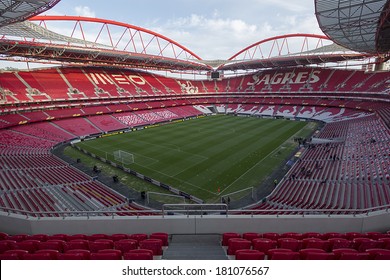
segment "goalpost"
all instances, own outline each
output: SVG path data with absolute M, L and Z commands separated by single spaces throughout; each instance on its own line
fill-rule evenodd
M 118 150 L 113 152 L 115 161 L 122 163 L 122 165 L 126 165 L 134 163 L 134 155 L 130 153 L 126 152 L 122 150 Z
M 246 197 L 250 198 L 255 201 L 257 200 L 256 192 L 254 188 L 255 187 L 250 187 L 237 191 L 223 195 L 220 198 L 221 203 L 227 203 L 236 201 L 242 199 Z

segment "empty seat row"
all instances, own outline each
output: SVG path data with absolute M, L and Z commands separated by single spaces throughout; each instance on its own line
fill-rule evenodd
M 87 250 L 79 249 L 70 250 L 64 253 L 62 253 L 56 250 L 49 249 L 45 249 L 39 250 L 33 253 L 29 253 L 28 251 L 14 249 L 16 250 L 9 250 L 5 252 L 0 254 L 0 260 L 123 260 L 154 260 L 154 251 L 147 249 L 136 249 L 123 253 L 119 250 L 113 249 L 107 249 L 101 250 L 97 252 L 91 252 Z
M 352 240 L 356 238 L 369 238 L 375 240 L 382 238 L 390 238 L 390 232 L 366 232 L 368 233 L 352 232 L 343 233 L 335 232 L 328 232 L 324 233 L 314 232 L 304 232 L 306 233 L 290 232 L 281 233 L 271 232 L 260 233 L 254 232 L 246 232 L 242 234 L 235 232 L 227 232 L 222 234 L 222 246 L 227 246 L 229 238 L 243 238 L 251 241 L 252 240 L 258 238 L 264 238 L 273 240 L 277 240 L 280 238 L 291 238 L 295 239 L 300 240 L 308 238 L 316 238 L 326 240 L 333 238 L 341 238 L 349 240 Z
M 337 249 L 331 252 L 326 252 L 320 249 L 303 249 L 297 252 L 292 251 L 288 249 L 273 249 L 269 250 L 267 255 L 263 252 L 257 250 L 249 249 L 243 249 L 235 251 L 235 260 L 262 260 L 266 259 L 271 260 L 390 260 L 390 250 L 380 249 L 370 249 L 365 252 L 359 252 L 353 249 Z

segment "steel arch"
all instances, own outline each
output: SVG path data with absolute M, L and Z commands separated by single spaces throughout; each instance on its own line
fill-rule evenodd
M 116 21 L 97 18 L 70 16 L 35 16 L 29 20 L 39 22 L 39 25 L 47 28 L 49 21 L 62 22 L 74 22 L 71 34 L 62 34 L 74 38 L 81 39 L 87 42 L 87 37 L 85 32 L 87 24 L 91 23 L 100 26 L 96 35 L 92 42 L 97 44 L 101 43 L 112 50 L 119 51 L 123 51 L 145 55 L 149 55 L 161 57 L 167 57 L 182 60 L 201 60 L 201 58 L 187 48 L 167 37 L 150 30 L 133 25 Z M 87 35 L 91 35 L 90 30 Z
M 289 38 L 302 38 L 302 42 L 301 49 L 293 53 L 302 53 L 309 50 L 309 39 L 317 39 L 316 48 L 323 46 L 323 41 L 331 41 L 329 38 L 323 35 L 308 34 L 300 33 L 290 34 L 271 37 L 260 41 L 253 44 L 245 48 L 228 59 L 231 60 L 236 60 L 243 59 L 241 60 L 254 59 L 268 59 L 272 57 L 275 57 L 284 55 L 288 55 L 292 53 L 290 49 L 291 44 L 287 43 Z M 262 50 L 261 46 L 272 41 L 271 46 L 268 51 L 268 55 L 263 55 L 266 53 Z M 260 57 L 256 57 L 257 53 L 261 55 Z M 284 51 L 288 51 L 285 54 Z M 244 57 L 239 57 L 242 55 Z

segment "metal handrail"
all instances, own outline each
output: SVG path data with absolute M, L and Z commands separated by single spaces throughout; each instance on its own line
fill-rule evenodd
M 264 215 L 277 217 L 292 214 L 304 217 L 306 216 L 313 215 L 317 216 L 322 215 L 333 217 L 343 215 L 349 215 L 353 216 L 360 215 L 364 215 L 368 216 L 371 213 L 382 211 L 389 212 L 390 208 L 390 204 L 386 205 L 362 209 L 243 209 L 229 210 L 227 204 L 164 204 L 162 210 L 114 210 L 92 211 L 44 211 L 40 212 L 16 209 L 5 207 L 0 207 L 0 211 L 7 213 L 9 215 L 22 215 L 26 216 L 26 219 L 38 219 L 49 218 L 51 219 L 60 218 L 64 219 L 68 217 L 85 217 L 89 219 L 92 217 L 110 217 L 113 219 L 117 217 L 122 217 L 126 216 L 126 218 L 133 217 L 138 219 L 142 217 L 162 217 L 181 214 L 188 216 L 191 214 L 197 214 L 201 216 L 210 214 L 217 215 L 224 215 L 227 217 L 241 216 L 248 215 L 246 216 L 256 217 Z M 167 207 L 183 207 L 183 209 L 172 209 L 168 210 Z M 220 207 L 220 209 L 206 209 L 209 207 Z M 118 215 L 120 214 L 127 214 L 125 215 Z

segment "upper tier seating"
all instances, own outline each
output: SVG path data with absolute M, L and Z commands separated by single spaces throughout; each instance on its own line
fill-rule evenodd
M 23 101 L 32 101 L 67 100 L 128 97 L 133 96 L 164 96 L 176 94 L 181 95 L 191 95 L 199 93 L 212 93 L 231 92 L 250 93 L 254 92 L 265 93 L 277 93 L 284 94 L 295 93 L 320 92 L 324 94 L 335 92 L 348 93 L 352 95 L 359 93 L 384 93 L 388 88 L 389 81 L 387 72 L 367 73 L 355 70 L 342 70 L 310 68 L 301 68 L 281 70 L 265 70 L 257 73 L 225 79 L 221 81 L 198 80 L 192 81 L 165 77 L 145 72 L 138 72 L 127 70 L 117 70 L 98 68 L 54 68 L 49 69 L 29 71 L 9 72 L 0 73 L 0 88 L 9 92 L 5 97 L 7 103 L 13 103 Z
M 328 124 L 317 137 L 324 139 L 334 139 L 338 141 L 315 145 L 311 145 L 307 151 L 297 161 L 285 178 L 267 199 L 267 202 L 260 205 L 260 209 L 333 209 L 339 212 L 348 209 L 363 209 L 385 205 L 390 203 L 390 166 L 389 162 L 390 154 L 390 134 L 380 119 L 371 116 L 364 118 Z

